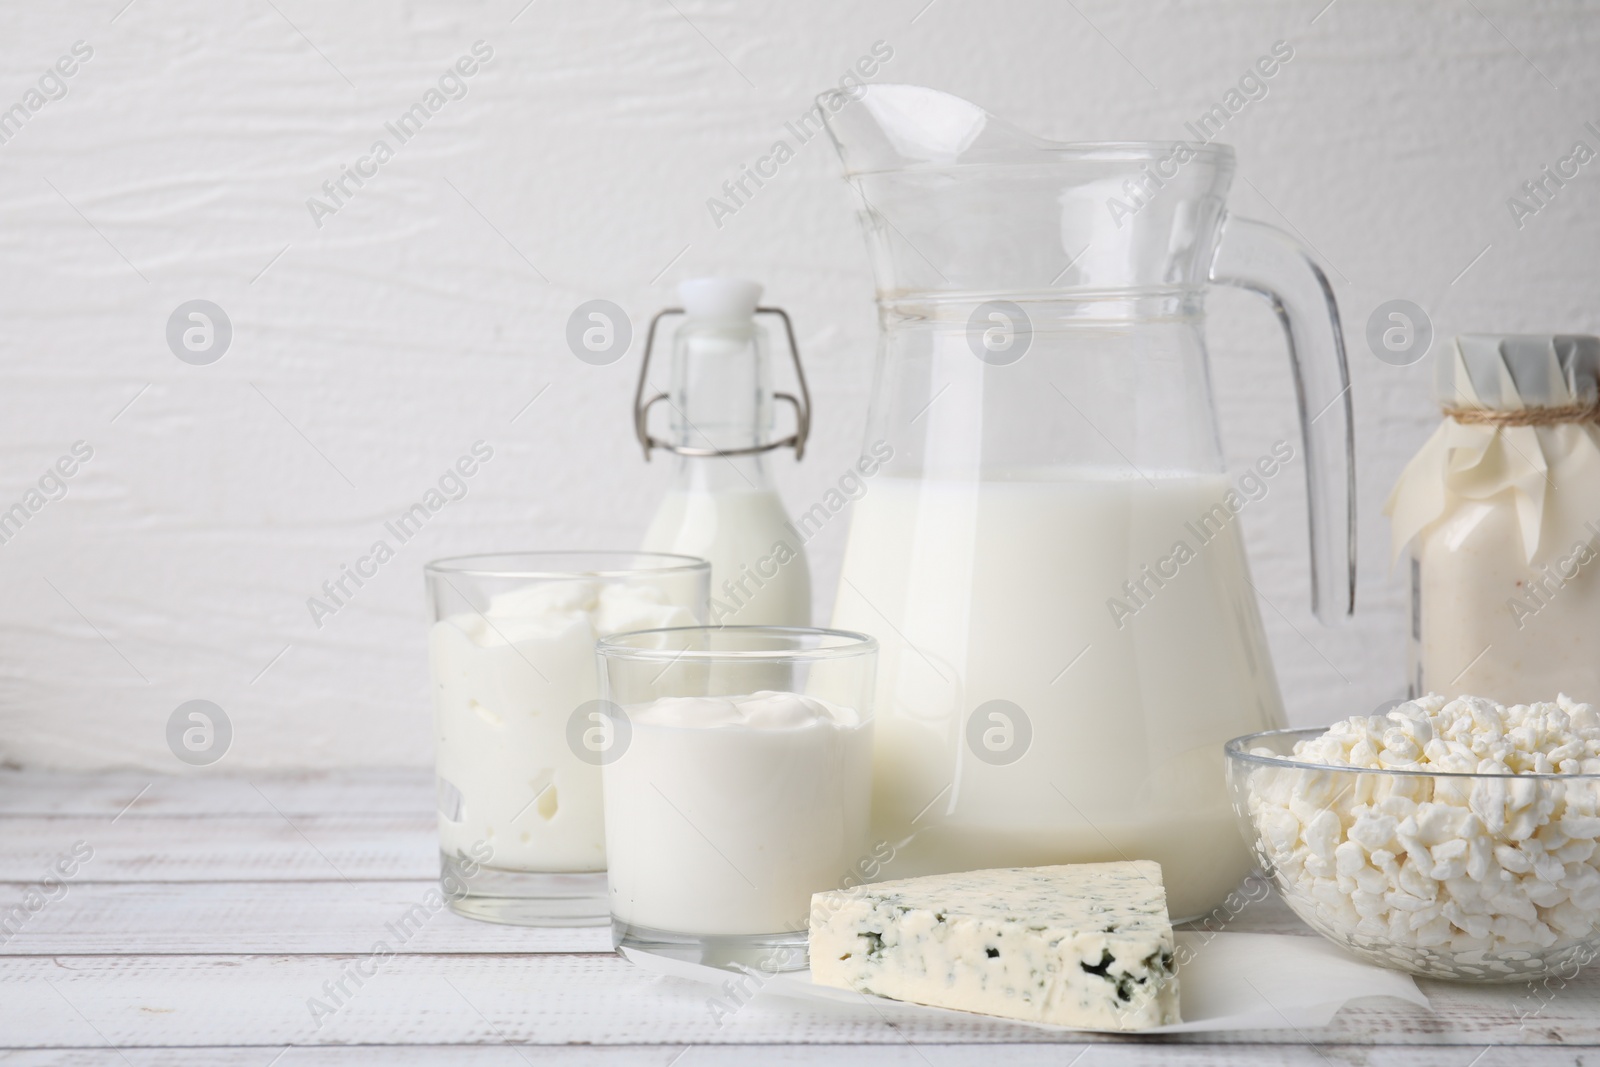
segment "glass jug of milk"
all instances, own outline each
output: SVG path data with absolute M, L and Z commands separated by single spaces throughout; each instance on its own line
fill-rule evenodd
M 764 453 L 789 445 L 802 458 L 809 429 L 810 399 L 789 318 L 781 308 L 758 307 L 762 286 L 742 279 L 700 278 L 679 283 L 682 307 L 662 310 L 650 324 L 635 402 L 635 429 L 647 460 L 656 447 L 676 454 L 675 484 L 661 502 L 647 530 L 642 550 L 692 555 L 711 562 L 711 624 L 810 626 L 811 590 L 808 560 L 764 465 Z M 756 316 L 773 314 L 782 320 L 801 396 L 771 390 L 768 335 Z M 669 388 L 646 400 L 652 349 L 661 319 L 675 315 L 684 316 L 672 340 Z M 788 437 L 768 441 L 773 429 L 775 400 L 794 409 L 795 431 Z M 650 435 L 649 409 L 660 402 L 668 407 L 670 436 L 665 441 Z
M 1350 612 L 1354 587 L 1351 412 L 1337 305 L 1323 274 L 1285 233 L 1225 213 L 1235 153 L 1219 143 L 1053 143 L 1025 134 L 962 99 L 921 87 L 878 84 L 818 101 L 859 203 L 876 280 L 881 334 L 867 439 L 889 441 L 894 457 L 855 504 L 832 625 L 872 634 L 880 641 L 873 804 L 875 834 L 895 849 L 886 877 L 979 868 L 1130 859 L 1161 862 L 1174 917 L 1197 917 L 1218 904 L 1251 868 L 1225 797 L 1222 743 L 1233 736 L 1283 725 L 1283 710 L 1239 533 L 1245 496 L 1225 475 L 1202 335 L 1206 284 L 1238 285 L 1269 297 L 1286 329 L 1301 408 L 1301 440 L 1281 443 L 1269 465 L 1303 464 L 1310 494 L 1313 604 L 1325 623 Z

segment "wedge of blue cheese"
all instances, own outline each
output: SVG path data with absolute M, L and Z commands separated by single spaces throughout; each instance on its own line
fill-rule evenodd
M 1151 860 L 977 871 L 891 881 L 813 895 L 809 929 L 811 971 L 814 982 L 926 1005 L 1031 1021 L 1094 1029 L 1140 1030 L 1180 1021 L 1173 937 L 1159 865 Z

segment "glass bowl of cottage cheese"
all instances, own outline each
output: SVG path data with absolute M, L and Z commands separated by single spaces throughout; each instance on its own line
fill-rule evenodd
M 1292 909 L 1318 933 L 1373 963 L 1427 977 L 1482 982 L 1526 981 L 1550 975 L 1569 977 L 1600 955 L 1600 708 L 1559 696 L 1556 701 L 1507 706 L 1474 696 L 1451 699 L 1431 694 L 1372 716 L 1358 716 L 1325 728 L 1279 730 L 1240 737 L 1226 744 L 1229 793 L 1242 832 L 1260 866 Z

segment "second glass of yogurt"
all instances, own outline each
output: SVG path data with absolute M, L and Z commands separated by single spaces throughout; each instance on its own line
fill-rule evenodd
M 654 553 L 585 551 L 462 556 L 434 561 L 424 568 L 431 616 L 428 651 L 435 707 L 436 761 L 443 895 L 453 910 L 467 917 L 523 925 L 603 925 L 607 920 L 604 827 L 601 800 L 601 765 L 618 747 L 615 725 L 601 706 L 594 648 L 598 638 L 614 632 L 704 623 L 708 607 L 709 564 L 693 557 Z
M 717 966 L 756 968 L 769 973 L 804 968 L 811 894 L 858 884 L 879 858 L 869 842 L 874 677 L 877 645 L 873 638 L 855 632 L 766 626 L 668 628 L 611 636 L 597 645 L 608 717 L 616 724 L 616 742 L 602 769 L 610 908 L 614 945 Z

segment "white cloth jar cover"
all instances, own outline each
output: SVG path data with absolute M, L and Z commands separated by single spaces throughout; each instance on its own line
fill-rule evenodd
M 1440 353 L 1437 365 L 1438 395 L 1447 417 L 1403 472 L 1388 500 L 1395 558 L 1411 544 L 1413 559 L 1413 691 L 1471 693 L 1513 703 L 1554 698 L 1551 686 L 1569 685 L 1578 699 L 1600 700 L 1600 666 L 1578 666 L 1576 658 L 1600 659 L 1600 566 L 1590 566 L 1600 555 L 1600 383 L 1600 340 L 1594 337 L 1466 335 Z

